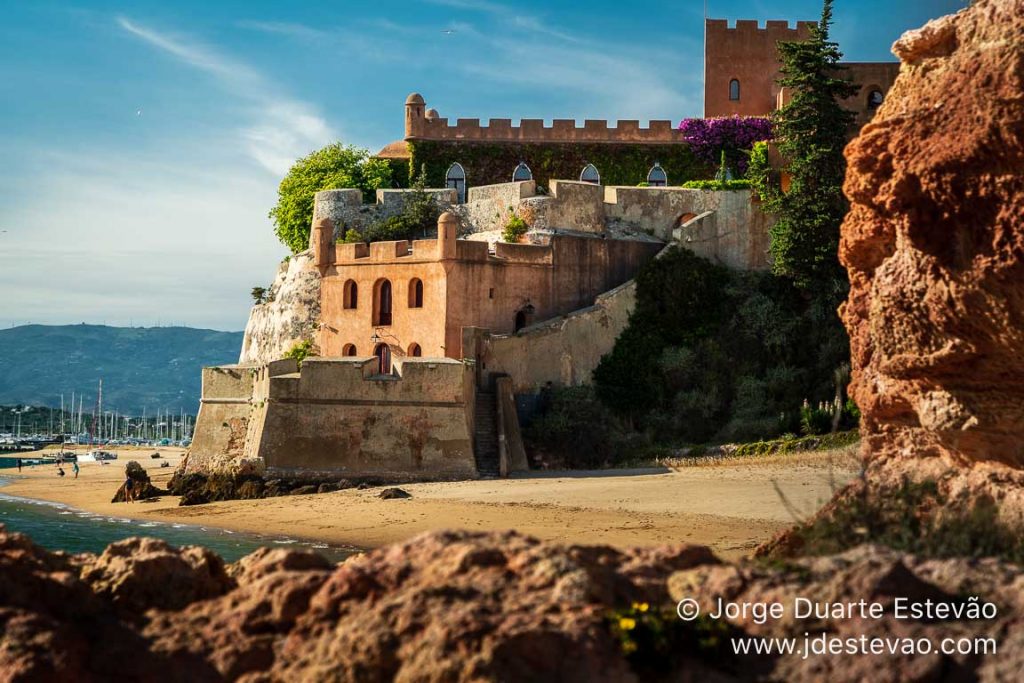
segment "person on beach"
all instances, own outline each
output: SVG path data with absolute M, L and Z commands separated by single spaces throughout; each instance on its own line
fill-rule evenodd
M 126 471 L 126 478 L 124 486 L 125 496 L 125 502 L 128 503 L 134 502 L 133 482 L 131 478 L 127 473 L 127 468 Z
M 21 473 L 23 464 L 21 457 L 17 459 L 17 464 L 18 472 Z
M 80 469 L 77 461 L 74 461 L 72 467 L 74 478 L 77 479 L 79 474 L 79 469 Z
M 66 473 L 60 465 L 58 465 L 58 476 L 60 477 L 64 477 Z

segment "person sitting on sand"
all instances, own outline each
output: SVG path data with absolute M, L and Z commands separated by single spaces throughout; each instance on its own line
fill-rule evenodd
M 80 469 L 77 461 L 74 461 L 72 467 L 74 478 L 77 479 L 79 474 L 79 469 Z
M 60 477 L 64 477 L 65 475 L 65 473 L 62 467 L 58 465 L 58 476 Z

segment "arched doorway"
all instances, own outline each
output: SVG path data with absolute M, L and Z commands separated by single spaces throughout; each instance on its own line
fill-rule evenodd
M 389 280 L 385 279 L 381 279 L 376 282 L 374 286 L 374 297 L 373 324 L 377 326 L 390 326 L 392 323 L 392 286 Z
M 446 187 L 456 189 L 458 203 L 465 203 L 466 199 L 466 174 L 464 169 L 460 164 L 456 162 L 449 167 L 446 173 Z
M 408 356 L 413 357 L 422 357 L 422 352 L 421 347 L 416 343 L 412 343 L 409 347 L 408 352 Z
M 343 348 L 342 355 L 346 357 L 353 357 L 357 355 L 357 350 L 354 344 L 346 344 Z
M 376 356 L 378 360 L 378 373 L 384 375 L 391 374 L 391 352 L 389 346 L 384 343 L 379 343 L 374 350 L 374 356 Z
M 514 332 L 517 332 L 525 327 L 527 323 L 527 317 L 525 311 L 518 311 L 515 316 L 514 325 Z

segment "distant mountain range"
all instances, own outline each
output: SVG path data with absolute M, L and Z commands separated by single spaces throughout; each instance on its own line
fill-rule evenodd
M 200 396 L 202 367 L 237 362 L 243 338 L 243 332 L 227 332 L 183 327 L 129 328 L 81 324 L 59 326 L 29 325 L 0 330 L 0 404 L 45 405 L 59 407 L 61 393 L 70 409 L 71 392 L 84 393 L 85 411 L 90 413 L 95 402 L 98 382 L 102 378 L 104 408 L 130 414 L 146 410 L 151 415 L 156 409 L 196 413 Z

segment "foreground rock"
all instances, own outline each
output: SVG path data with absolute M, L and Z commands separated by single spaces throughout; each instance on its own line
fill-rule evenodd
M 854 681 L 1013 680 L 1024 667 L 1024 575 L 1018 567 L 992 560 L 926 560 L 867 545 L 842 554 L 773 565 L 750 562 L 723 566 L 704 547 L 686 546 L 621 550 L 598 546 L 558 546 L 513 533 L 439 532 L 350 559 L 336 568 L 311 552 L 263 549 L 225 568 L 214 556 L 194 548 L 176 549 L 151 539 L 132 539 L 113 545 L 100 556 L 54 554 L 0 528 L 0 620 L 5 634 L 0 650 L 0 680 L 287 681 L 570 681 L 592 682 L 774 680 L 801 681 Z M 994 638 L 998 652 L 984 656 L 952 654 L 811 655 L 734 656 L 730 638 L 794 637 L 801 643 L 808 637 L 926 639 L 937 644 L 944 638 Z M 887 611 L 882 619 L 786 616 L 761 623 L 750 615 L 721 621 L 707 616 L 721 599 L 743 602 L 781 602 L 789 610 L 798 596 L 818 603 L 879 602 Z M 974 596 L 998 606 L 993 618 L 949 620 L 893 619 L 891 609 L 896 598 L 968 604 Z M 705 615 L 689 623 L 676 617 L 676 601 L 693 598 Z
M 849 168 L 844 188 L 852 204 L 842 229 L 841 258 L 851 277 L 851 292 L 842 314 L 852 342 L 852 395 L 862 411 L 867 450 L 880 468 L 901 459 L 940 458 L 946 466 L 991 462 L 1024 469 L 1024 252 L 1024 36 L 1024 0 L 980 0 L 967 9 L 905 34 L 892 48 L 902 62 L 900 76 L 872 121 L 846 149 Z

